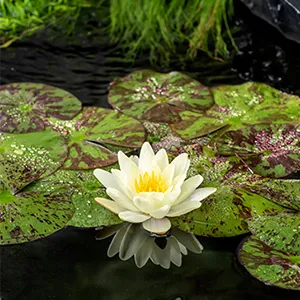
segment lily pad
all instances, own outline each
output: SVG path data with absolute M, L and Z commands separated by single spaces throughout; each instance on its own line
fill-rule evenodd
M 0 182 L 0 245 L 20 243 L 31 241 L 47 236 L 63 228 L 72 216 L 74 212 L 74 208 L 72 204 L 70 193 L 66 191 L 62 192 L 54 192 L 56 191 L 49 192 L 46 190 L 38 192 L 21 192 L 15 195 L 12 195 L 9 190 L 7 190 L 4 184 Z
M 118 79 L 112 83 L 109 92 L 109 102 L 115 109 L 119 110 L 128 115 L 140 120 L 148 120 L 154 122 L 161 122 L 172 123 L 182 120 L 178 112 L 187 111 L 201 111 L 210 107 L 213 103 L 212 95 L 209 89 L 197 81 L 186 75 L 178 72 L 173 72 L 165 74 L 156 72 L 149 70 L 142 70 L 134 72 L 123 78 Z
M 297 122 L 300 118 L 300 112 L 299 108 L 300 102 L 299 96 L 289 95 L 264 84 L 251 82 L 235 86 L 224 86 L 212 88 L 215 104 L 204 113 L 198 112 L 191 112 L 187 111 L 180 113 L 181 121 L 171 125 L 172 130 L 181 137 L 186 140 L 192 139 L 206 135 L 227 126 L 232 130 L 237 130 L 242 128 L 246 125 L 252 125 L 260 123 L 265 123 L 280 124 Z
M 140 147 L 145 140 L 145 130 L 141 123 L 134 119 L 118 112 L 112 110 L 94 107 L 85 107 L 82 112 L 75 119 L 68 121 L 62 121 L 51 119 L 47 119 L 47 124 L 51 125 L 56 130 L 66 137 L 69 150 L 69 155 L 63 167 L 65 169 L 93 169 L 99 167 L 103 167 L 117 162 L 117 154 L 118 150 L 124 150 L 124 152 L 132 151 Z
M 105 189 L 93 174 L 93 171 L 59 170 L 52 175 L 44 179 L 30 185 L 26 190 L 33 191 L 43 191 L 45 185 L 49 190 L 57 188 L 58 186 L 65 187 L 69 190 L 72 195 L 72 201 L 75 208 L 75 212 L 72 218 L 67 225 L 78 227 L 85 227 L 85 228 L 101 226 L 108 226 L 118 224 L 122 222 L 115 214 L 98 204 L 95 200 L 96 197 L 110 198 L 106 195 Z
M 192 166 L 190 171 L 190 175 L 201 174 L 204 180 L 200 187 L 216 187 L 217 191 L 202 202 L 202 207 L 189 213 L 172 219 L 172 224 L 182 230 L 203 236 L 220 237 L 227 237 L 239 235 L 249 232 L 249 229 L 246 220 L 252 217 L 260 215 L 269 214 L 282 211 L 284 208 L 272 202 L 268 199 L 256 193 L 251 192 L 250 188 L 253 183 L 261 179 L 261 177 L 253 175 L 244 170 L 241 170 L 236 164 L 236 158 L 228 159 L 224 157 L 213 156 L 209 157 L 204 153 L 196 153 L 192 154 L 192 150 L 185 148 L 191 157 Z
M 273 179 L 265 178 L 264 179 L 255 183 L 251 188 L 251 192 L 257 193 L 266 198 L 270 199 L 274 202 L 288 208 L 300 211 L 300 180 Z
M 76 116 L 81 111 L 81 103 L 75 96 L 68 92 L 52 86 L 38 83 L 14 83 L 0 86 L 0 131 L 10 133 L 25 133 L 29 132 L 40 131 L 44 129 L 43 117 L 52 117 L 64 120 L 69 120 Z
M 281 250 L 295 255 L 300 255 L 300 212 L 282 212 L 275 215 L 270 215 L 258 216 L 247 221 L 251 232 L 255 235 L 263 242 L 267 245 L 277 250 Z
M 272 124 L 268 125 L 264 124 L 260 124 L 252 126 L 247 126 L 240 130 L 232 131 L 228 131 L 218 140 L 217 145 L 218 152 L 222 155 L 231 155 L 235 153 L 242 157 L 250 168 L 256 173 L 262 176 L 274 177 L 278 178 L 286 176 L 295 171 L 300 169 L 300 125 L 292 125 L 284 124 L 280 125 L 276 124 Z
M 0 134 L 0 180 L 4 182 L 9 189 L 14 193 L 19 191 L 28 184 L 38 179 L 49 175 L 62 166 L 67 157 L 68 153 L 67 145 L 65 143 L 64 138 L 51 129 L 48 129 L 42 132 L 37 132 L 22 134 Z
M 238 250 L 238 257 L 240 262 L 247 270 L 254 277 L 268 285 L 273 285 L 282 288 L 300 291 L 300 256 L 295 256 L 283 251 L 273 249 L 254 236 L 252 236 L 245 239 L 240 246 Z

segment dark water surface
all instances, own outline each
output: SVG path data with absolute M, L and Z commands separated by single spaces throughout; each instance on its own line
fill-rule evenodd
M 209 300 L 258 300 L 300 299 L 300 293 L 269 287 L 252 278 L 236 261 L 235 251 L 242 238 L 216 239 L 200 239 L 205 249 L 201 255 L 191 254 L 183 258 L 183 266 L 179 268 L 172 266 L 169 271 L 149 263 L 143 269 L 138 269 L 132 260 L 123 263 L 118 257 L 109 259 L 106 254 L 110 239 L 96 242 L 94 229 L 85 229 L 67 228 L 42 240 L 25 244 L 0 247 L 0 264 L 0 300 L 92 300 L 96 299 L 119 300 L 194 299 Z M 108 45 L 106 36 L 93 37 L 91 41 L 80 33 L 75 38 L 67 39 L 62 36 L 50 41 L 48 36 L 42 35 L 18 42 L 1 51 L 1 84 L 21 81 L 42 82 L 60 87 L 73 93 L 86 105 L 109 107 L 107 103 L 107 86 L 114 78 L 125 75 L 136 69 L 151 67 L 146 57 L 138 59 L 135 65 L 121 61 L 122 51 Z M 265 82 L 282 90 L 300 94 L 299 70 L 300 66 L 299 46 L 285 39 L 265 23 L 251 16 L 242 6 L 236 20 L 244 28 L 237 36 L 237 42 L 241 50 L 230 63 L 215 62 L 200 54 L 195 63 L 186 62 L 184 66 L 177 60 L 173 60 L 169 68 L 155 68 L 162 71 L 182 70 L 207 85 L 230 84 L 237 84 L 247 80 L 255 80 Z M 86 27 L 88 16 L 83 22 Z

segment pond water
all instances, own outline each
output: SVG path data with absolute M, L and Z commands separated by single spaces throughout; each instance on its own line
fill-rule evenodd
M 224 239 L 216 239 L 198 238 L 204 247 L 204 252 L 199 255 L 191 253 L 183 259 L 183 264 L 181 268 L 173 266 L 167 271 L 149 262 L 142 270 L 137 268 L 132 260 L 124 262 L 117 257 L 109 259 L 106 253 L 111 239 L 95 241 L 95 229 L 78 229 L 70 227 L 46 238 L 25 244 L 0 247 L 0 279 L 1 285 L 0 300 L 68 300 L 99 299 L 111 300 L 128 299 L 163 299 L 176 300 L 211 299 L 218 300 L 251 299 L 278 300 L 284 297 L 291 299 L 299 299 L 299 293 L 267 286 L 253 278 L 240 266 L 236 259 L 235 252 L 243 237 Z M 107 100 L 107 86 L 115 78 L 126 75 L 136 69 L 151 68 L 147 57 L 142 57 L 132 64 L 119 60 L 123 53 L 116 48 L 107 45 L 107 38 L 102 36 L 90 42 L 79 33 L 74 39 L 67 39 L 58 36 L 50 41 L 49 36 L 41 35 L 18 42 L 7 49 L 3 49 L 1 55 L 1 84 L 24 81 L 48 83 L 72 92 L 86 105 L 109 107 Z M 215 62 L 201 54 L 194 63 L 186 62 L 184 68 L 179 61 L 173 60 L 169 68 L 163 69 L 156 67 L 159 71 L 182 70 L 207 85 L 236 84 L 248 80 L 263 81 L 285 91 L 300 94 L 300 83 L 298 77 L 300 71 L 299 46 L 283 38 L 274 30 L 249 14 L 246 9 L 242 9 L 237 19 L 244 29 L 236 37 L 241 50 L 230 63 Z M 260 30 L 262 23 L 265 30 Z

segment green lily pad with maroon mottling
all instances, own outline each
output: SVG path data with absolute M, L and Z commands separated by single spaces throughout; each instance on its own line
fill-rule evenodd
M 52 117 L 64 120 L 69 120 L 76 116 L 81 111 L 81 103 L 75 96 L 68 92 L 52 86 L 38 83 L 14 83 L 0 86 L 0 131 L 10 133 L 23 133 L 39 131 L 44 129 L 43 117 Z
M 63 137 L 53 130 L 48 129 L 44 131 L 22 134 L 8 134 L 0 133 L 0 180 L 6 184 L 7 188 L 11 189 L 12 193 L 16 193 L 28 184 L 42 177 L 48 176 L 63 165 L 67 157 L 68 153 L 67 146 Z
M 217 146 L 218 152 L 222 155 L 231 155 L 235 153 L 241 157 L 254 172 L 262 176 L 274 177 L 277 178 L 284 177 L 297 170 L 300 170 L 300 125 L 278 124 L 257 124 L 259 125 L 247 126 L 240 130 L 232 131 L 227 131 L 217 142 Z
M 118 149 L 128 153 L 141 146 L 145 140 L 145 130 L 141 123 L 134 119 L 118 112 L 112 110 L 94 107 L 85 107 L 82 112 L 75 119 L 68 121 L 62 121 L 51 119 L 47 119 L 47 124 L 51 126 L 56 130 L 66 137 L 69 149 L 69 155 L 63 167 L 65 169 L 93 169 L 99 167 L 103 167 L 117 162 L 117 155 Z
M 6 188 L 4 184 L 0 182 L 0 245 L 20 243 L 31 241 L 47 236 L 63 228 L 74 214 L 74 208 L 71 199 L 71 195 L 70 191 L 62 191 L 60 187 L 58 191 L 52 190 L 50 193 L 45 185 L 43 191 L 35 192 L 27 192 L 23 191 L 14 195 Z
M 72 218 L 67 225 L 78 227 L 87 227 L 108 226 L 118 224 L 122 222 L 118 217 L 118 216 L 103 207 L 94 200 L 98 197 L 109 198 L 105 191 L 106 190 L 96 178 L 93 174 L 93 171 L 59 170 L 50 176 L 39 181 L 33 183 L 26 188 L 26 190 L 33 191 L 39 191 L 43 190 L 45 185 L 49 188 L 56 188 L 59 186 L 65 186 L 73 193 L 72 200 L 75 207 L 75 212 Z M 113 166 L 108 167 L 112 168 Z
M 178 72 L 164 73 L 159 73 L 149 70 L 141 70 L 132 73 L 125 77 L 118 79 L 111 84 L 109 91 L 109 102 L 115 109 L 119 110 L 128 115 L 140 120 L 148 120 L 154 122 L 158 122 L 173 123 L 182 120 L 178 112 L 187 111 L 202 111 L 210 107 L 213 103 L 212 95 L 209 89 L 197 81 L 186 75 Z
M 186 146 L 185 151 L 190 154 L 191 163 L 191 167 L 189 171 L 189 176 L 193 176 L 197 174 L 202 174 L 204 180 L 200 187 L 216 187 L 217 191 L 204 200 L 201 207 L 187 214 L 172 219 L 171 221 L 174 226 L 178 227 L 182 230 L 193 233 L 197 235 L 215 237 L 227 237 L 239 235 L 249 232 L 249 229 L 246 220 L 255 216 L 275 213 L 284 210 L 283 207 L 256 193 L 251 192 L 250 188 L 252 184 L 262 179 L 261 177 L 252 174 L 246 170 L 240 169 L 237 164 L 238 158 L 228 158 L 215 156 L 195 151 L 191 146 Z
M 265 244 L 255 236 L 252 236 L 245 239 L 239 247 L 238 252 L 238 257 L 240 262 L 247 270 L 254 277 L 268 285 L 273 285 L 282 288 L 300 291 L 300 255 L 296 256 L 286 252 L 274 249 Z
M 264 179 L 256 182 L 251 188 L 251 192 L 257 193 L 266 198 L 270 199 L 274 202 L 287 208 L 295 210 L 300 211 L 300 180 L 275 179 L 265 178 Z
M 274 215 L 270 215 L 258 216 L 254 218 L 249 219 L 248 222 L 249 228 L 251 232 L 267 245 L 277 250 L 281 250 L 295 255 L 300 255 L 300 212 L 282 212 Z
M 221 86 L 212 89 L 215 104 L 210 108 L 204 112 L 193 112 L 187 111 L 180 113 L 181 121 L 171 125 L 172 130 L 181 137 L 186 140 L 192 139 L 206 135 L 227 126 L 232 130 L 242 129 L 245 125 L 262 123 L 273 124 L 279 124 L 299 122 L 300 116 L 300 109 L 299 111 L 300 99 L 296 96 L 287 94 L 277 90 L 264 84 L 251 82 L 235 86 Z

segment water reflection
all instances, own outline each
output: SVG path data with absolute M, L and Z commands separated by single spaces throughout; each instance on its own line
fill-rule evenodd
M 134 257 L 135 265 L 140 268 L 144 266 L 150 259 L 154 264 L 159 265 L 165 269 L 169 269 L 172 263 L 178 267 L 182 266 L 182 256 L 188 254 L 188 250 L 199 255 L 202 251 L 203 247 L 193 234 L 186 233 L 176 228 L 172 228 L 169 233 L 163 236 L 154 235 L 144 230 L 143 226 L 140 224 L 123 223 L 119 225 L 110 227 L 103 227 L 97 228 L 97 240 L 101 240 L 110 237 L 114 235 L 107 252 L 108 257 L 113 257 L 119 253 L 119 258 L 124 261 Z

